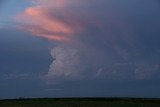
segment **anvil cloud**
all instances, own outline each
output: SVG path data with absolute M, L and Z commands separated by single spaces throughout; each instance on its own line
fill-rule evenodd
M 51 84 L 54 81 L 82 79 L 92 79 L 99 78 L 115 80 L 119 79 L 122 80 L 126 79 L 133 80 L 149 79 L 153 77 L 158 73 L 159 68 L 159 64 L 156 60 L 153 64 L 150 58 L 146 58 L 143 54 L 145 53 L 149 54 L 148 50 L 144 48 L 148 47 L 148 44 L 142 41 L 142 38 L 146 40 L 146 35 L 139 36 L 133 24 L 129 24 L 129 21 L 125 21 L 125 14 L 119 13 L 117 9 L 116 12 L 112 7 L 108 5 L 109 0 L 91 0 L 51 0 L 33 0 L 33 6 L 29 7 L 23 12 L 16 17 L 22 29 L 30 32 L 34 35 L 48 40 L 56 43 L 56 44 L 51 51 L 51 54 L 54 60 L 50 67 L 49 72 L 44 76 Z M 156 53 L 154 58 L 158 56 L 158 49 L 151 50 Z M 149 39 L 145 41 L 149 41 Z

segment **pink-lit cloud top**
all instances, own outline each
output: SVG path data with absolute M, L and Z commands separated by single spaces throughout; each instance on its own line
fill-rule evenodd
M 128 31 L 129 29 L 127 25 L 116 16 L 114 16 L 115 13 L 101 9 L 96 9 L 96 7 L 99 7 L 100 3 L 106 2 L 103 0 L 98 1 L 100 2 L 94 1 L 93 0 L 91 4 L 89 0 L 85 1 L 75 0 L 77 1 L 69 0 L 51 0 L 53 1 L 47 0 L 48 1 L 35 0 L 35 2 L 33 6 L 28 8 L 23 12 L 17 16 L 17 20 L 22 24 L 24 25 L 20 26 L 25 30 L 30 32 L 35 35 L 52 41 L 66 41 L 70 40 L 74 36 L 85 31 L 87 28 L 87 32 L 92 26 L 96 27 L 104 32 L 111 33 L 112 27 L 116 26 L 122 34 L 123 32 L 125 37 L 124 39 L 128 40 L 129 36 Z M 115 37 L 111 37 L 109 38 L 116 39 Z
M 53 1 L 48 0 L 44 2 L 44 1 L 37 0 L 36 2 L 35 0 L 35 5 L 32 7 L 28 7 L 24 12 L 20 14 L 16 17 L 17 19 L 22 25 L 21 27 L 25 30 L 30 32 L 35 35 L 52 41 L 68 41 L 69 39 L 70 38 L 81 30 L 81 26 L 77 19 L 73 18 L 73 17 L 69 9 L 68 10 L 68 6 L 65 2 L 67 1 L 63 0 L 51 0 Z

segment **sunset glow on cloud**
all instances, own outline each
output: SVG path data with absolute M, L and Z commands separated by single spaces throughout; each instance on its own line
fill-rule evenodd
M 16 16 L 17 21 L 19 24 L 20 28 L 31 33 L 35 36 L 57 43 L 51 50 L 51 54 L 53 61 L 50 66 L 49 70 L 44 77 L 48 81 L 53 82 L 57 80 L 70 80 L 77 79 L 92 78 L 119 79 L 121 78 L 134 80 L 135 79 L 147 79 L 152 77 L 157 72 L 158 68 L 153 71 L 155 65 L 151 65 L 150 70 L 143 69 L 139 65 L 147 66 L 151 62 L 148 62 L 143 65 L 143 61 L 138 60 L 134 61 L 134 59 L 142 55 L 141 50 L 136 46 L 137 42 L 135 37 L 139 37 L 134 34 L 134 30 L 130 24 L 126 21 L 123 15 L 110 8 L 109 4 L 107 8 L 107 1 L 103 0 L 98 1 L 94 0 L 91 2 L 88 0 L 84 1 L 78 0 L 32 0 L 33 4 L 22 12 Z M 132 65 L 132 70 L 127 71 L 126 69 L 116 69 L 118 68 L 125 68 L 126 64 L 128 66 Z M 122 73 L 118 73 L 122 71 Z
M 80 27 L 77 22 L 73 19 L 72 20 L 72 16 L 69 16 L 67 9 L 65 5 L 64 0 L 59 0 L 49 1 L 49 0 L 44 2 L 40 1 L 37 0 L 35 5 L 32 7 L 27 8 L 24 12 L 20 14 L 16 17 L 22 25 L 21 27 L 25 30 L 30 32 L 34 35 L 47 39 L 53 41 L 68 41 L 71 35 L 72 37 L 73 35 L 73 34 L 78 32 L 79 29 L 80 31 Z M 59 18 L 59 14 L 61 18 L 62 16 L 63 18 L 64 19 Z

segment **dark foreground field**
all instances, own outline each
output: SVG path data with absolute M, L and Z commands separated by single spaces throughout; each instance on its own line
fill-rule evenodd
M 23 99 L 5 100 L 0 100 L 0 107 L 160 107 L 160 99 L 153 99 L 135 98 L 43 98 L 41 99 Z

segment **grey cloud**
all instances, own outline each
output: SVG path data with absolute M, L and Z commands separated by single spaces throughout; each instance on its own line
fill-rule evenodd
M 107 1 L 103 0 L 98 1 L 94 0 L 92 3 L 89 1 L 72 1 L 74 2 L 67 1 L 68 4 L 66 10 L 68 11 L 64 11 L 64 8 L 60 9 L 51 8 L 47 8 L 46 11 L 52 21 L 55 17 L 67 25 L 75 30 L 74 28 L 78 27 L 83 28 L 79 32 L 75 31 L 77 33 L 66 36 L 71 40 L 70 43 L 59 41 L 54 44 L 56 44 L 51 51 L 51 54 L 53 58 L 53 62 L 50 66 L 49 71 L 44 78 L 50 81 L 50 83 L 57 81 L 73 80 L 80 79 L 93 79 L 97 78 L 107 80 L 128 80 L 151 79 L 158 74 L 159 70 L 159 55 L 158 51 L 160 47 L 159 42 L 160 39 L 158 35 L 160 34 L 158 27 L 160 27 L 158 23 L 159 19 L 159 10 L 148 6 L 152 1 L 148 1 L 138 2 L 139 1 L 128 2 L 128 0 L 120 1 L 117 3 L 116 1 L 108 0 Z M 73 19 L 73 22 L 79 22 L 77 23 L 71 23 L 71 19 Z M 135 10 L 135 4 L 140 3 L 137 7 L 137 4 Z M 145 10 L 142 10 L 147 7 L 145 6 L 150 7 Z M 121 7 L 121 9 L 116 9 Z M 65 31 L 64 34 L 65 37 Z
M 85 26 L 85 32 L 82 33 L 78 36 L 76 36 L 77 43 L 78 45 L 72 44 L 75 45 L 71 47 L 73 47 L 78 51 L 80 59 L 78 59 L 77 65 L 80 65 L 77 70 L 72 71 L 75 73 L 77 71 L 81 74 L 83 78 L 102 78 L 106 80 L 133 80 L 150 79 L 157 78 L 156 75 L 158 74 L 159 70 L 159 55 L 157 49 L 159 49 L 160 48 L 158 44 L 157 40 L 160 40 L 158 36 L 160 33 L 156 28 L 149 28 L 158 33 L 154 33 L 154 34 L 150 31 L 138 31 L 138 29 L 134 28 L 134 24 L 128 24 L 131 22 L 127 21 L 126 21 L 122 18 L 123 14 L 119 15 L 116 17 L 112 16 L 112 18 L 107 17 L 110 14 L 102 14 L 100 19 L 99 15 L 95 15 L 95 19 L 93 20 L 95 23 L 89 21 L 85 23 L 89 23 Z M 138 24 L 140 20 L 141 19 L 131 19 L 133 20 Z M 144 26 L 141 26 L 141 29 L 145 29 L 148 27 Z M 103 20 L 103 24 L 101 21 L 101 17 L 107 20 Z M 90 13 L 89 14 L 89 19 L 91 19 L 90 14 L 92 15 L 94 14 Z M 140 16 L 146 19 L 148 18 L 142 15 Z M 143 23 L 147 24 L 148 22 L 144 20 Z M 113 65 L 117 63 L 121 64 L 116 66 Z M 53 60 L 53 66 L 56 62 L 56 58 L 54 62 Z M 153 18 L 160 17 L 155 15 Z M 96 22 L 101 25 L 99 27 L 96 23 Z M 142 34 L 142 32 L 144 32 L 147 34 Z M 96 4 L 92 4 L 92 5 L 97 6 Z M 113 14 L 117 14 L 118 13 L 114 13 L 110 12 Z M 77 63 L 73 62 L 71 62 L 75 64 Z M 81 71 L 81 68 L 85 68 L 83 69 Z M 53 67 L 57 68 L 54 65 Z M 142 7 L 138 7 L 139 9 Z M 72 56 L 75 58 L 77 57 Z M 64 70 L 61 71 L 65 71 L 65 68 Z M 150 12 L 147 13 L 150 14 Z M 142 22 L 141 25 L 143 25 Z M 148 11 L 150 10 L 149 8 Z M 68 60 L 71 61 L 73 60 Z

